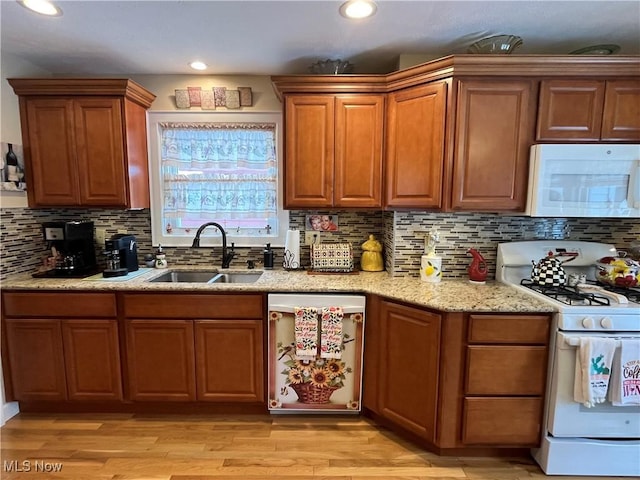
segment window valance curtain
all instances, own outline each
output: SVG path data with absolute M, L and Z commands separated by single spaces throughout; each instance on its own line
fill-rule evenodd
M 255 218 L 264 224 L 264 219 L 277 214 L 277 174 L 275 125 L 239 123 L 228 124 L 212 123 L 161 123 L 161 158 L 164 194 L 164 218 L 196 219 L 203 218 Z

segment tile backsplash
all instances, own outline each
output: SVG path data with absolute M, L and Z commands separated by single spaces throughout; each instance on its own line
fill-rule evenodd
M 436 225 L 441 235 L 437 250 L 443 258 L 443 278 L 464 278 L 471 258 L 465 253 L 470 246 L 480 251 L 487 261 L 491 279 L 495 274 L 496 243 L 508 241 L 559 238 L 611 243 L 624 250 L 633 240 L 640 239 L 640 222 L 636 219 L 590 219 L 538 218 L 472 213 L 381 212 L 376 211 L 290 211 L 290 227 L 303 231 L 305 227 L 305 216 L 311 214 L 330 214 L 339 216 L 340 231 L 323 233 L 323 241 L 352 242 L 357 266 L 362 252 L 361 245 L 371 233 L 384 243 L 385 269 L 395 276 L 418 276 L 420 259 L 424 248 L 424 235 Z M 124 231 L 137 235 L 140 263 L 145 255 L 154 251 L 151 241 L 150 210 L 53 209 L 2 208 L 0 212 L 0 280 L 11 274 L 35 271 L 47 253 L 41 230 L 41 222 L 88 219 L 94 221 L 96 228 L 105 228 L 108 235 Z M 185 247 L 166 247 L 167 261 L 171 264 L 219 265 L 220 257 L 219 248 L 194 249 Z M 258 268 L 262 259 L 262 247 L 236 248 L 237 255 L 231 266 L 244 267 L 247 260 L 256 260 Z M 305 266 L 309 261 L 309 247 L 301 246 L 301 256 Z M 283 248 L 276 248 L 276 266 L 281 265 Z M 96 245 L 97 258 L 103 263 L 102 246 Z
M 424 250 L 424 236 L 433 226 L 439 229 L 440 242 L 437 246 L 437 252 L 443 259 L 443 278 L 466 277 L 471 257 L 466 254 L 467 250 L 472 247 L 478 250 L 486 260 L 489 268 L 489 278 L 495 277 L 496 248 L 498 243 L 513 241 L 549 239 L 563 239 L 611 243 L 621 250 L 627 248 L 632 241 L 640 239 L 640 222 L 636 219 L 552 218 L 539 218 L 472 213 L 459 213 L 389 212 L 385 225 L 385 249 L 394 253 L 386 257 L 386 269 L 395 276 L 419 276 L 420 258 Z

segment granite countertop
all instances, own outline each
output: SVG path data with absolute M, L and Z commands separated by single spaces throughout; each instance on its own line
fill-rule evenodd
M 554 307 L 522 292 L 514 287 L 493 281 L 482 284 L 473 284 L 465 279 L 444 280 L 436 284 L 426 283 L 417 278 L 393 277 L 385 272 L 359 272 L 355 274 L 311 274 L 305 271 L 264 270 L 262 276 L 254 283 L 219 284 L 147 282 L 167 271 L 144 268 L 132 278 L 123 277 L 107 280 L 98 275 L 84 279 L 32 278 L 29 273 L 11 276 L 2 282 L 1 289 L 22 290 L 117 291 L 174 292 L 183 291 L 195 292 L 343 292 L 376 294 L 390 299 L 402 301 L 443 311 L 458 312 L 554 312 Z M 218 270 L 216 267 L 178 265 L 168 268 L 172 270 Z M 261 270 L 231 269 L 219 270 L 224 273 L 249 272 L 261 272 Z

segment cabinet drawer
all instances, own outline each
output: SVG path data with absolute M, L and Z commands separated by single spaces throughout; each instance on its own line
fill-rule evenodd
M 220 319 L 259 319 L 264 318 L 263 295 L 226 294 L 222 295 L 169 294 L 126 294 L 124 298 L 124 315 L 129 318 L 173 318 L 188 319 L 192 318 L 205 319 L 211 318 Z
M 543 402 L 541 398 L 467 398 L 464 402 L 462 440 L 464 444 L 473 445 L 538 446 L 540 442 L 540 433 Z
M 467 394 L 492 395 L 538 395 L 544 393 L 547 364 L 547 348 L 540 346 L 469 346 L 467 350 L 467 373 L 465 390 Z
M 59 318 L 74 317 L 86 318 L 93 317 L 117 317 L 115 294 L 111 293 L 70 293 L 64 292 L 46 293 L 13 292 L 3 294 L 3 302 L 4 314 L 8 317 L 55 317 Z
M 507 343 L 540 344 L 546 345 L 549 340 L 549 327 L 550 319 L 548 315 L 469 315 L 469 343 Z

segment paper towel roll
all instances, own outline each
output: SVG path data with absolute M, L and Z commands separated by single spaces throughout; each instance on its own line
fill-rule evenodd
M 297 230 L 288 230 L 286 235 L 284 256 L 283 265 L 284 269 L 297 269 L 301 267 L 300 260 L 300 232 Z

